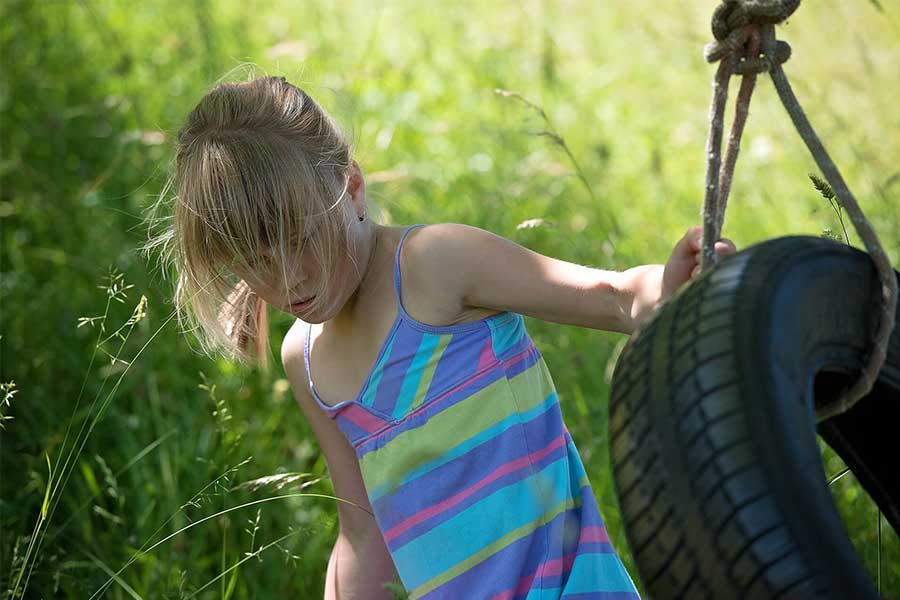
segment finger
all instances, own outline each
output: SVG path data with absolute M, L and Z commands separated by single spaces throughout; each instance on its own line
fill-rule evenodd
M 715 243 L 715 250 L 717 254 L 726 255 L 736 253 L 736 247 L 732 241 L 726 238 L 725 238 Z
M 698 265 L 692 270 L 691 277 L 692 278 L 693 278 L 697 276 L 700 272 L 700 265 Z
M 702 226 L 692 226 L 688 231 L 685 236 L 688 242 L 690 248 L 694 251 L 699 251 L 700 247 L 702 232 Z

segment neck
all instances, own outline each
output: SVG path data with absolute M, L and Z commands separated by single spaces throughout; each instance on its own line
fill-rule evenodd
M 382 236 L 380 226 L 368 221 L 367 232 L 362 236 L 365 240 L 362 245 L 357 259 L 360 269 L 360 282 L 339 313 L 333 318 L 328 323 L 341 329 L 353 327 L 367 303 L 375 287 L 382 278 L 377 276 L 382 267 L 380 257 L 383 244 L 380 240 Z

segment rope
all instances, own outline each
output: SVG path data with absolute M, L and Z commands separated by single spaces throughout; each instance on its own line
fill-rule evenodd
M 718 264 L 713 245 L 720 237 L 741 139 L 758 73 L 769 72 L 780 99 L 794 125 L 841 204 L 848 212 L 855 229 L 876 266 L 881 284 L 882 296 L 879 326 L 873 337 L 872 348 L 859 378 L 852 386 L 844 388 L 833 402 L 816 408 L 817 423 L 847 411 L 870 392 L 886 359 L 888 341 L 895 324 L 898 287 L 892 266 L 873 229 L 805 115 L 781 66 L 792 54 L 788 44 L 775 38 L 774 26 L 789 17 L 799 6 L 801 0 L 723 0 L 712 16 L 712 31 L 716 40 L 704 48 L 707 62 L 719 62 L 713 83 L 713 96 L 710 108 L 710 127 L 706 147 L 707 159 L 704 202 L 702 212 L 703 227 L 700 272 L 704 272 Z M 724 158 L 720 156 L 724 115 L 730 78 L 733 74 L 742 75 L 742 80 Z

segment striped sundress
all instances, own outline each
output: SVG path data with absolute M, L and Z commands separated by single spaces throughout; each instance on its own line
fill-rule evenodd
M 579 453 L 563 421 L 555 388 L 546 364 L 525 329 L 522 315 L 506 311 L 475 322 L 436 327 L 413 320 L 402 305 L 399 258 L 404 238 L 415 225 L 404 230 L 394 258 L 394 283 L 399 313 L 357 398 L 330 407 L 319 398 L 310 375 L 309 387 L 318 405 L 333 419 L 354 448 L 374 515 L 402 582 L 411 599 L 639 599 L 634 583 L 611 545 Z M 305 359 L 309 374 L 309 332 L 306 328 Z

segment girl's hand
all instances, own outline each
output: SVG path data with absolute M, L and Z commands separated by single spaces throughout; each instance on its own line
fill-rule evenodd
M 700 250 L 702 228 L 698 225 L 689 229 L 683 238 L 678 241 L 665 265 L 645 265 L 631 269 L 626 272 L 626 281 L 637 281 L 628 287 L 634 291 L 634 299 L 631 312 L 632 332 L 685 284 L 699 274 Z M 720 257 L 735 253 L 737 249 L 731 240 L 722 237 L 714 246 L 716 255 Z
M 684 284 L 698 275 L 700 270 L 700 259 L 702 226 L 695 226 L 690 228 L 682 239 L 677 242 L 664 268 L 661 288 L 660 299 L 661 303 L 674 295 Z M 735 253 L 737 249 L 733 242 L 727 238 L 721 238 L 714 246 L 715 253 L 719 258 Z

